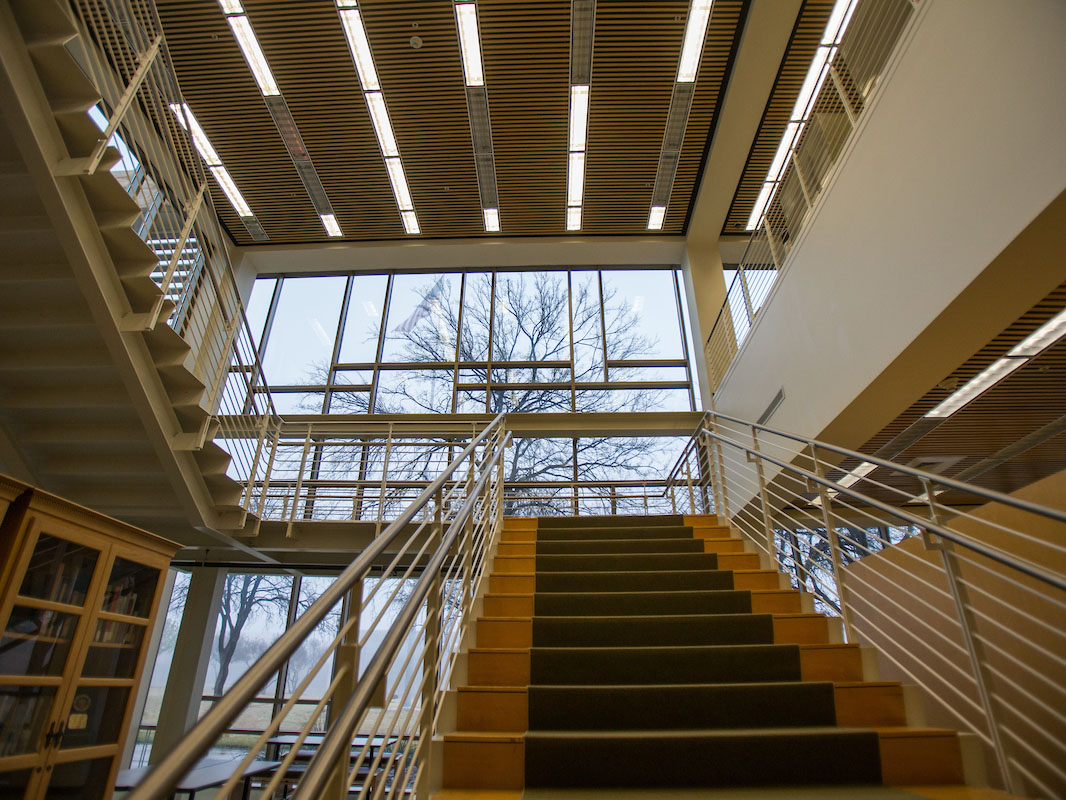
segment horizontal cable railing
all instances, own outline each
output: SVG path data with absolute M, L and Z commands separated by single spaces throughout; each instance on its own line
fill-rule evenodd
M 718 387 L 771 291 L 813 209 L 883 75 L 891 55 L 915 13 L 915 0 L 839 0 L 815 55 L 749 222 L 751 236 L 704 348 L 712 391 Z
M 772 565 L 789 576 L 794 586 L 812 593 L 817 610 L 842 618 L 847 640 L 871 644 L 908 677 L 928 690 L 960 726 L 975 733 L 994 752 L 1005 787 L 1018 792 L 1020 775 L 1036 786 L 1034 759 L 1057 780 L 1066 780 L 1066 772 L 1053 765 L 1066 763 L 1066 746 L 1051 728 L 1033 722 L 1050 709 L 1066 721 L 1066 692 L 1060 679 L 1066 669 L 1066 634 L 1060 622 L 1066 617 L 1066 512 L 854 451 L 710 411 L 669 478 L 678 489 L 686 483 L 681 467 L 687 457 L 707 466 L 697 485 L 712 496 L 712 507 Z
M 81 35 L 69 46 L 103 99 L 90 113 L 102 132 L 94 151 L 57 168 L 66 174 L 93 174 L 107 167 L 141 210 L 133 228 L 157 262 L 150 274 L 160 293 L 119 323 L 125 329 L 151 333 L 163 322 L 179 334 L 191 350 L 181 363 L 204 386 L 199 405 L 211 415 L 218 415 L 234 466 L 232 472 L 244 475 L 262 474 L 263 438 L 276 417 L 259 358 L 232 272 L 226 242 L 212 202 L 207 171 L 191 135 L 184 104 L 154 4 L 149 0 L 71 0 L 72 13 Z M 201 447 L 214 431 L 208 421 L 193 446 Z
M 468 442 L 427 486 L 289 627 L 202 718 L 174 750 L 156 766 L 130 796 L 131 800 L 167 797 L 188 767 L 204 756 L 312 633 L 327 628 L 331 641 L 247 751 L 218 795 L 225 798 L 243 779 L 244 769 L 264 752 L 279 762 L 265 779 L 264 797 L 295 784 L 293 798 L 333 796 L 404 797 L 429 777 L 430 746 L 452 670 L 485 570 L 487 553 L 497 540 L 502 525 L 503 455 L 509 437 L 501 415 Z M 296 734 L 277 740 L 295 706 L 313 705 Z M 327 688 L 312 692 L 308 689 L 319 675 L 331 676 Z M 386 579 L 367 581 L 373 568 Z

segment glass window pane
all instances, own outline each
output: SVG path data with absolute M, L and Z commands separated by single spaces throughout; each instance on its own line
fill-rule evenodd
M 379 373 L 377 398 L 375 409 L 376 413 L 411 413 L 450 412 L 452 403 L 453 370 L 384 370 Z
M 74 633 L 80 617 L 76 615 L 17 605 L 12 610 L 0 644 L 0 674 L 13 675 L 60 675 L 65 665 Z
M 522 361 L 570 361 L 566 272 L 497 272 L 493 338 L 493 362 Z M 569 370 L 565 370 L 566 376 L 549 377 L 540 376 L 539 380 L 569 380 Z M 563 372 L 558 368 L 548 368 L 547 373 Z
M 347 277 L 286 278 L 283 282 L 280 297 L 263 358 L 265 374 L 268 384 L 275 385 L 325 384 L 330 366 Z
M 594 271 L 580 272 L 576 271 L 571 274 L 572 294 L 575 379 L 579 382 L 599 382 L 604 380 L 603 339 L 601 325 L 601 314 L 598 273 Z
M 565 412 L 571 411 L 572 403 L 572 398 L 570 390 L 514 389 L 498 389 L 494 387 L 491 393 L 491 411 L 496 414 L 501 411 L 534 413 Z
M 289 660 L 284 695 L 287 699 L 311 673 L 317 661 L 330 645 L 340 629 L 340 606 L 339 602 L 303 642 Z M 303 613 L 334 581 L 334 577 L 304 577 L 301 582 L 298 604 L 298 613 Z M 301 699 L 321 700 L 332 678 L 332 655 L 316 673 L 304 691 L 299 695 Z M 295 724 L 297 720 L 304 721 L 313 709 L 313 706 L 297 706 L 287 720 Z
M 453 361 L 455 354 L 455 334 L 457 323 L 460 275 L 455 274 L 440 275 L 398 275 L 394 277 L 383 358 L 383 362 Z
M 489 350 L 488 345 L 489 323 L 492 311 L 492 291 L 491 287 L 492 277 L 489 272 L 466 274 L 466 285 L 464 299 L 462 336 L 460 354 L 460 361 L 487 361 Z
M 80 606 L 84 605 L 87 592 L 99 553 L 95 550 L 57 537 L 41 534 L 36 542 L 29 566 L 19 590 L 19 595 Z
M 0 757 L 33 752 L 37 749 L 57 689 L 54 687 L 0 685 L 0 719 L 5 721 L 4 729 L 11 732 L 0 741 Z
M 82 685 L 77 688 L 67 719 L 66 729 L 61 740 L 60 748 L 64 750 L 76 748 L 115 743 L 123 720 L 130 688 L 118 686 L 86 686 Z
M 275 410 L 280 414 L 322 414 L 324 392 L 289 391 L 287 392 L 272 390 L 272 398 Z
M 145 633 L 145 626 L 106 620 L 98 620 L 93 635 L 93 639 L 87 653 L 82 671 L 83 677 L 114 678 L 132 678 L 135 673 Z
M 219 696 L 234 683 L 247 669 L 286 629 L 292 581 L 292 577 L 246 573 L 230 573 L 225 579 L 219 617 L 214 631 L 212 652 L 204 691 L 205 695 Z M 276 677 L 272 677 L 260 691 L 260 697 L 273 695 Z
M 353 284 L 345 322 L 340 352 L 340 361 L 344 363 L 373 363 L 376 359 L 378 339 L 384 305 L 387 279 L 385 275 L 353 276 Z
M 257 346 L 261 343 L 264 328 L 270 305 L 278 279 L 269 279 L 259 279 L 254 282 L 250 298 L 246 307 L 246 315 L 253 339 Z
M 603 272 L 606 318 L 608 359 L 621 360 L 629 358 L 683 358 L 683 353 L 678 322 L 673 270 L 616 270 Z
M 150 610 L 160 572 L 158 569 L 139 564 L 116 556 L 102 602 L 101 611 L 147 618 Z

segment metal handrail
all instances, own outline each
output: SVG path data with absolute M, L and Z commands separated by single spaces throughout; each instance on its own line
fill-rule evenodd
M 1066 606 L 1066 573 L 1062 566 L 1066 548 L 1052 536 L 1031 532 L 1025 523 L 941 503 L 936 497 L 943 489 L 964 493 L 1000 510 L 1037 517 L 1044 524 L 1066 524 L 1065 511 L 727 414 L 708 411 L 669 478 L 671 492 L 686 484 L 690 497 L 705 500 L 713 492 L 713 511 L 802 589 L 813 592 L 816 608 L 842 618 L 847 641 L 874 645 L 913 681 L 922 686 L 993 753 L 1006 789 L 1016 794 L 1024 792 L 1019 775 L 1035 781 L 1027 759 L 1043 760 L 1034 744 L 1060 748 L 1039 725 L 1018 728 L 1004 691 L 1030 702 L 1048 703 L 1036 688 L 1006 677 L 1004 670 L 1023 669 L 1045 686 L 1057 686 L 1056 671 L 1066 668 L 1066 636 L 1057 622 Z M 991 608 L 1011 608 L 1060 644 L 1049 644 L 989 612 Z M 921 494 L 876 479 L 875 468 L 918 481 Z M 897 544 L 921 533 L 924 550 L 939 554 L 939 560 Z M 863 466 L 849 471 L 838 465 L 848 458 Z M 891 547 L 893 554 L 865 563 L 865 559 Z M 694 470 L 690 456 L 702 447 Z
M 833 452 L 848 458 L 853 458 L 890 469 L 895 472 L 914 477 L 922 481 L 931 481 L 946 487 L 982 497 L 992 502 L 999 503 L 1066 523 L 1066 512 L 1034 503 L 989 489 L 959 481 L 930 472 L 818 440 L 793 434 L 755 422 L 746 420 L 723 413 L 707 411 L 707 415 L 713 418 L 736 423 L 816 448 Z M 843 490 L 839 485 L 833 484 L 831 488 Z M 1066 554 L 1066 548 L 1056 548 L 1061 550 Z
M 466 501 L 454 517 L 399 615 L 390 628 L 389 632 L 370 662 L 357 687 L 319 748 L 296 792 L 295 797 L 317 799 L 337 760 L 348 752 L 350 740 L 356 726 L 369 705 L 378 682 L 382 679 L 420 609 L 421 603 L 429 592 L 454 544 L 462 527 L 473 512 L 476 499 L 485 486 L 504 451 L 501 446 L 485 464 L 481 475 L 470 490 Z M 509 440 L 511 434 L 505 433 L 504 444 Z
M 490 435 L 503 425 L 505 415 L 501 412 L 481 433 L 477 435 L 400 516 L 389 525 L 285 631 L 198 722 L 171 753 L 152 770 L 130 795 L 130 800 L 147 800 L 163 796 L 172 790 L 182 776 L 228 727 L 246 705 L 254 699 L 260 689 L 353 586 L 373 563 L 404 530 L 405 526 L 441 491 L 450 477 Z M 472 492 L 463 507 L 471 506 L 471 499 L 476 496 Z
M 1014 556 L 998 548 L 993 547 L 944 526 L 928 518 L 913 514 L 902 508 L 883 502 L 864 493 L 742 444 L 703 428 L 701 434 L 727 445 L 740 449 L 754 457 L 771 463 L 803 478 L 852 497 L 872 507 L 897 517 L 995 561 L 1060 589 L 1066 590 L 1066 577 Z M 1066 514 L 1035 504 L 1024 502 L 1015 507 L 1052 518 L 1066 521 Z M 906 473 L 906 468 L 878 459 L 879 464 Z M 930 473 L 923 473 L 940 482 L 944 481 Z M 969 485 L 952 482 L 970 491 Z M 802 441 L 799 437 L 788 436 L 794 439 Z M 1000 494 L 991 491 L 991 496 Z M 1007 495 L 999 495 L 1010 499 Z

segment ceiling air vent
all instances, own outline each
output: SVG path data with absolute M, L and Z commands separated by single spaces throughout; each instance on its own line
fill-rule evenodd
M 591 83 L 593 32 L 595 17 L 595 0 L 573 0 L 571 10 L 571 55 L 570 60 L 571 74 L 570 85 L 586 85 Z

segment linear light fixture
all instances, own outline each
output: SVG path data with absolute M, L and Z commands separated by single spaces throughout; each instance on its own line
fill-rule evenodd
M 713 0 L 691 0 L 687 17 L 685 31 L 663 137 L 651 199 L 647 230 L 662 230 L 679 162 L 688 120 L 695 91 L 695 82 L 700 63 L 713 6 Z
M 218 0 L 220 6 L 258 86 L 305 189 L 328 235 L 334 237 L 342 235 L 329 199 L 307 151 L 295 122 L 272 74 L 269 65 L 240 0 Z
M 391 123 L 385 98 L 380 86 L 369 41 L 358 5 L 358 0 L 334 0 L 359 78 L 368 112 L 371 119 L 405 230 L 408 235 L 421 233 L 416 217 L 411 196 Z
M 828 73 L 827 65 L 831 64 L 859 0 L 837 0 L 834 6 L 791 113 L 790 121 L 780 141 L 772 163 L 746 225 L 747 231 L 755 230 L 759 225 L 772 200 L 789 157 L 813 111 L 813 101 L 818 95 Z
M 1030 357 L 1037 355 L 1066 334 L 1066 309 L 1064 309 L 1041 326 L 1006 354 L 1013 357 L 1021 356 Z
M 264 54 L 253 31 L 247 16 L 240 14 L 226 17 L 236 40 L 250 68 L 263 96 L 274 96 L 279 95 L 280 91 L 275 81 Z
M 846 488 L 851 486 L 878 468 L 878 465 L 868 462 L 862 462 L 857 466 L 835 482 L 840 486 Z M 827 488 L 826 492 L 826 496 L 830 498 L 837 496 L 840 493 L 835 489 Z M 821 506 L 821 496 L 812 499 L 811 504 L 817 506 Z
M 173 103 L 168 106 L 183 129 L 190 133 L 194 146 L 238 215 L 243 219 L 247 218 L 255 220 L 255 225 L 260 226 L 258 221 L 240 192 L 187 103 Z
M 479 35 L 477 4 L 469 0 L 462 0 L 454 4 L 454 9 L 464 71 L 465 89 L 480 199 L 483 212 L 485 232 L 500 232 L 499 204 L 488 100 Z
M 329 236 L 335 237 L 339 237 L 343 235 L 334 215 L 330 214 L 325 215 L 320 215 L 321 220 Z
M 647 227 L 650 230 L 661 230 L 663 226 L 666 210 L 666 206 L 652 206 L 650 211 L 648 224 Z
M 695 81 L 703 49 L 707 29 L 713 3 L 713 0 L 692 0 L 688 15 L 676 81 L 680 83 L 690 83 Z
M 955 391 L 939 404 L 923 416 L 927 418 L 945 418 L 955 413 L 1030 360 L 1054 344 L 1066 334 L 1066 310 L 1065 308 L 1030 334 L 1006 354 Z
M 581 231 L 591 85 L 591 78 L 596 6 L 595 0 L 572 0 L 571 5 L 570 92 L 569 105 L 566 211 L 566 231 Z
M 484 86 L 484 76 L 479 35 L 476 4 L 472 2 L 463 2 L 455 4 L 455 10 L 459 32 L 459 38 L 463 63 L 465 82 L 467 86 Z

